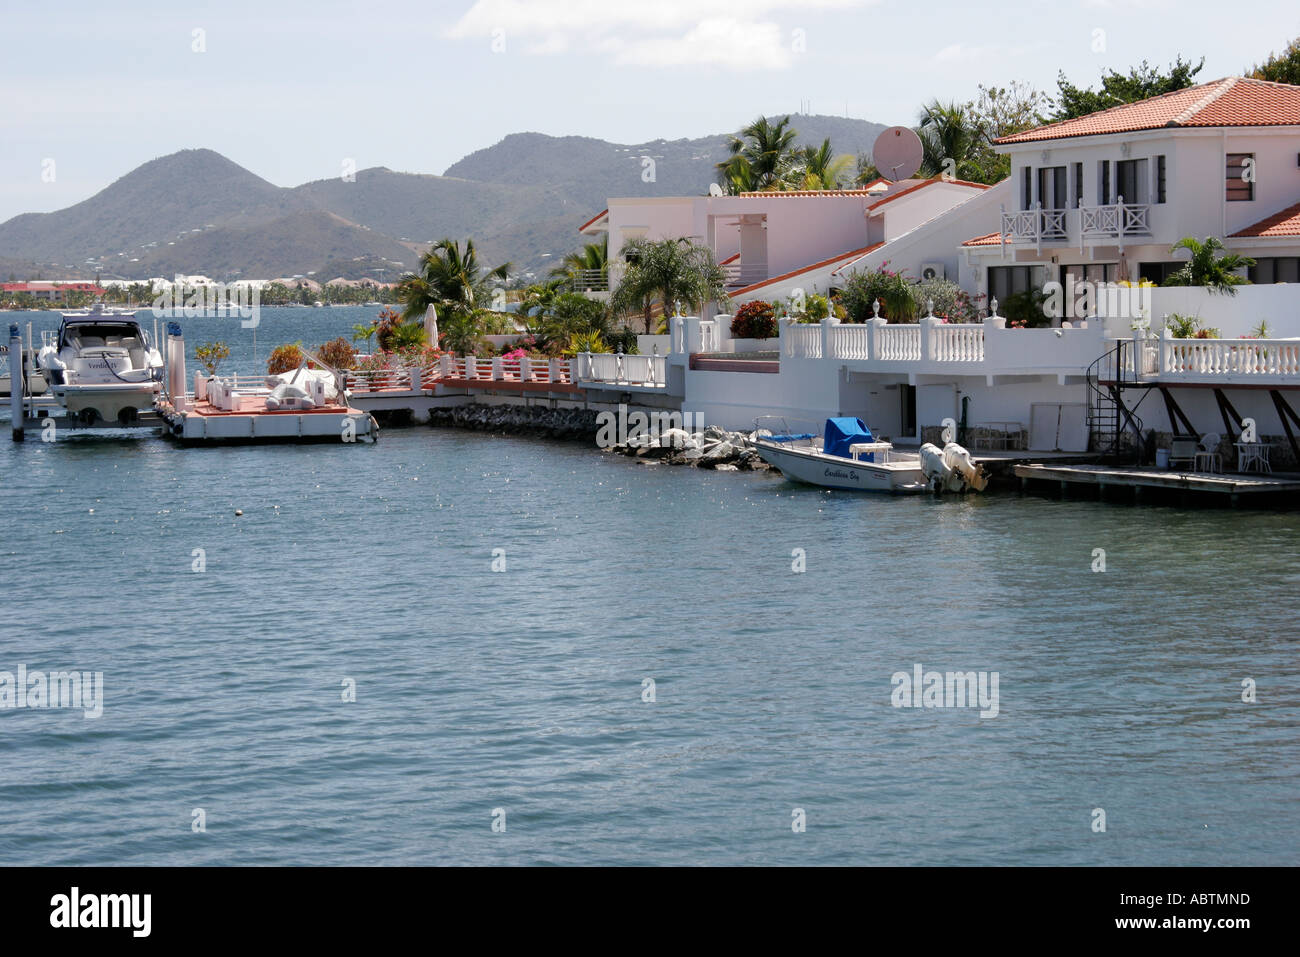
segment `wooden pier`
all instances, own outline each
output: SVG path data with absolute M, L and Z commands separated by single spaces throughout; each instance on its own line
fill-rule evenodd
M 1127 467 L 1090 464 L 1053 465 L 1033 463 L 1016 465 L 1014 471 L 1024 490 L 1047 483 L 1057 486 L 1063 494 L 1074 488 L 1095 488 L 1099 495 L 1112 488 L 1130 489 L 1136 499 L 1141 499 L 1145 490 L 1152 490 L 1152 495 L 1185 495 L 1192 494 L 1225 498 L 1230 504 L 1238 504 L 1241 496 L 1285 498 L 1300 506 L 1300 475 L 1186 472 L 1156 469 L 1152 467 Z

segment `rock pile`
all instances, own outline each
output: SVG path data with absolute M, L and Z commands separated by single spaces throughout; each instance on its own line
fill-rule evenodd
M 750 444 L 753 435 L 741 432 L 729 432 L 715 426 L 711 426 L 696 434 L 680 429 L 668 429 L 658 435 L 648 433 L 631 436 L 625 444 L 608 450 L 652 462 L 700 467 L 725 471 L 748 470 L 765 470 L 770 468 L 753 450 Z
M 700 432 L 672 429 L 634 434 L 623 444 L 603 450 L 638 458 L 645 462 L 692 466 L 727 471 L 769 469 L 749 445 L 752 435 L 711 426 Z M 504 434 L 530 435 L 570 441 L 595 442 L 600 429 L 597 411 L 581 409 L 556 409 L 540 406 L 471 404 L 430 410 L 430 425 Z

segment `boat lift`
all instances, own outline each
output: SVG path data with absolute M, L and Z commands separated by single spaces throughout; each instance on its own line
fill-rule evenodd
M 83 433 L 145 429 L 161 432 L 165 424 L 162 418 L 153 410 L 142 410 L 130 425 L 114 422 L 83 423 L 77 416 L 66 411 L 50 391 L 42 395 L 32 395 L 23 358 L 25 349 L 18 325 L 11 322 L 9 330 L 9 358 L 11 434 L 13 442 L 23 442 L 26 430 L 45 430 L 53 426 L 56 432 L 64 431 Z

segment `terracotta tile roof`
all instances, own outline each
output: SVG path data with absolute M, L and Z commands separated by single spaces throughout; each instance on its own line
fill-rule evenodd
M 762 287 L 789 279 L 802 274 L 826 267 L 846 259 L 859 258 L 883 246 L 883 241 L 869 246 L 847 252 L 806 266 L 799 269 L 746 286 L 731 292 L 730 296 L 734 297 L 749 293 Z
M 982 190 L 990 188 L 989 185 L 954 179 L 944 180 L 941 176 L 935 178 L 902 180 L 892 183 L 886 180 L 879 179 L 863 188 L 835 190 L 800 190 L 763 192 L 759 191 L 739 193 L 739 196 L 747 198 L 822 197 L 832 197 L 847 196 L 865 198 L 882 197 L 873 205 L 876 207 L 922 188 L 943 182 Z M 892 187 L 902 186 L 902 188 L 883 193 L 871 189 L 881 184 L 886 184 Z
M 1085 116 L 1049 124 L 998 139 L 997 144 L 1010 144 L 1167 128 L 1266 126 L 1300 125 L 1300 86 L 1238 77 L 1223 79 L 1104 110 Z
M 581 233 L 604 217 L 608 215 L 609 212 L 608 207 L 579 227 L 579 232 Z
M 995 232 L 975 237 L 962 243 L 963 247 L 986 246 L 1001 245 L 1002 237 L 1000 232 Z
M 750 191 L 742 192 L 736 195 L 746 198 L 829 197 L 846 196 L 862 197 L 867 195 L 868 189 L 865 187 L 853 189 L 818 190 L 790 190 Z
M 1300 237 L 1300 203 L 1296 204 L 1233 234 L 1230 238 Z

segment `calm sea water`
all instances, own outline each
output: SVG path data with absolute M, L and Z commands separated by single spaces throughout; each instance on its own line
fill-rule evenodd
M 1298 516 L 1245 511 L 1188 511 L 1012 496 L 938 500 L 824 493 L 763 475 L 652 467 L 571 445 L 418 428 L 385 430 L 379 445 L 178 449 L 157 439 L 0 442 L 0 669 L 103 671 L 105 705 L 98 720 L 67 710 L 0 710 L 0 862 L 29 864 L 734 863 L 799 864 L 1295 864 L 1300 846 L 1300 645 L 1295 618 Z M 1000 714 L 982 721 L 974 709 L 892 708 L 891 675 L 927 669 L 998 671 Z M 347 330 L 351 310 L 293 310 L 259 327 L 259 346 Z M 1258 683 L 1258 702 L 1242 703 L 1242 679 Z M 1092 832 L 1093 808 L 1105 809 L 1107 832 Z M 791 571 L 793 549 L 806 551 L 806 573 Z M 807 832 L 791 831 L 793 809 L 805 810 Z M 1096 548 L 1106 551 L 1106 572 L 1091 571 Z M 495 809 L 505 810 L 506 832 L 492 831 Z M 655 680 L 655 702 L 642 701 L 645 678 Z

